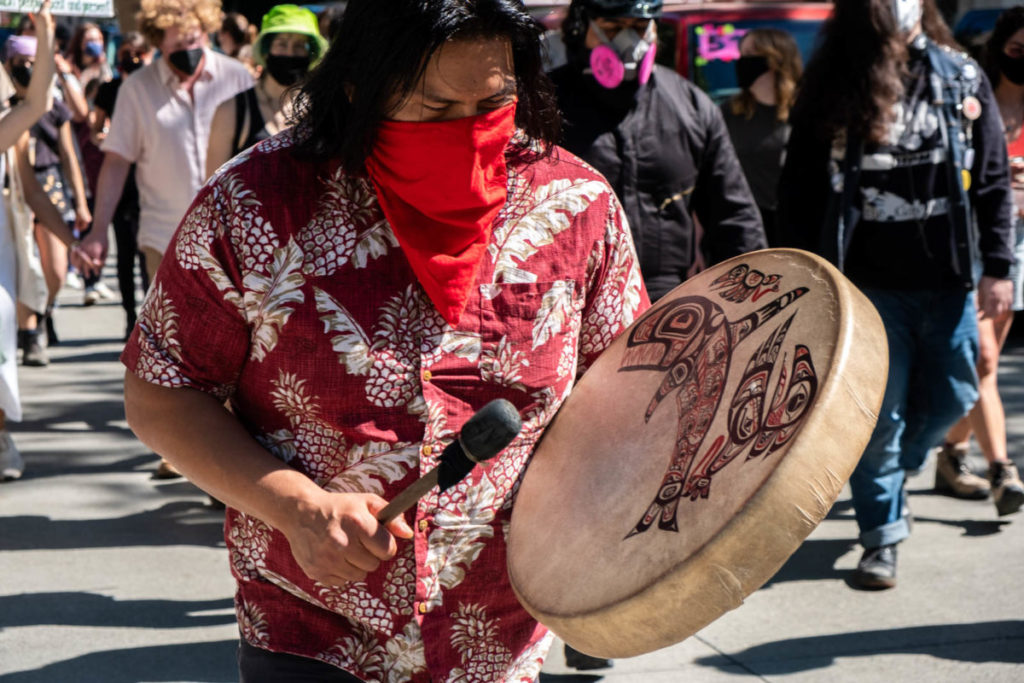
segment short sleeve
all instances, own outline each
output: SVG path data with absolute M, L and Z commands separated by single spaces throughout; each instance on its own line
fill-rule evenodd
M 121 87 L 118 97 L 118 106 L 112 117 L 109 131 L 101 147 L 102 151 L 115 153 L 132 162 L 138 162 L 143 152 L 143 138 L 146 125 L 154 123 L 144 120 L 138 98 L 137 89 L 132 87 L 132 83 L 126 81 Z
M 606 202 L 595 203 L 595 208 L 603 207 L 604 238 L 595 242 L 589 258 L 588 269 L 588 288 L 580 338 L 580 355 L 578 375 L 582 374 L 611 343 L 618 336 L 629 326 L 638 315 L 651 306 L 642 280 L 637 257 L 625 214 L 613 192 L 609 191 Z
M 241 277 L 230 242 L 229 220 L 232 209 L 225 193 L 214 181 L 201 190 L 183 220 L 152 284 L 134 330 L 120 359 L 127 369 L 145 381 L 169 388 L 190 387 L 224 400 L 233 394 L 249 351 L 250 338 L 241 291 Z
M 48 115 L 52 117 L 51 119 L 55 128 L 59 128 L 65 123 L 71 120 L 74 117 L 71 111 L 62 101 L 54 100 L 53 105 Z

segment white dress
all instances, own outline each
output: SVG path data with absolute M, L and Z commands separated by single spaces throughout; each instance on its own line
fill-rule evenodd
M 16 310 L 18 273 L 17 262 L 18 243 L 9 219 L 3 196 L 0 194 L 0 348 L 3 358 L 0 368 L 0 408 L 5 414 L 7 420 L 20 421 L 22 416 L 17 377 L 17 332 L 18 328 Z M 0 154 L 0 182 L 6 171 L 6 155 Z

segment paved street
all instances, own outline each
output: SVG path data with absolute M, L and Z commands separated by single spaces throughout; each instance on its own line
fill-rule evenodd
M 65 292 L 56 321 L 64 342 L 53 350 L 50 368 L 21 370 L 26 420 L 12 429 L 29 467 L 21 481 L 0 485 L 0 681 L 7 683 L 135 683 L 145 681 L 219 682 L 237 680 L 233 658 L 237 635 L 231 603 L 232 587 L 221 533 L 222 513 L 208 508 L 206 497 L 185 481 L 155 482 L 150 477 L 157 460 L 127 430 L 121 399 L 122 368 L 117 361 L 124 324 L 119 304 L 106 302 L 90 308 L 81 308 L 81 292 Z M 614 683 L 760 681 L 895 682 L 1024 682 L 1024 513 L 999 520 L 990 501 L 962 501 L 934 494 L 930 467 L 908 482 L 915 522 L 913 538 L 900 546 L 900 587 L 874 594 L 852 590 L 844 581 L 860 555 L 848 494 L 841 497 L 830 515 L 772 581 L 737 608 L 680 645 L 617 663 L 611 670 L 581 675 L 565 669 L 560 646 L 554 649 L 541 679 L 549 683 L 605 680 Z M 1010 415 L 1011 453 L 1024 466 L 1024 345 L 1014 339 L 1002 367 L 1003 392 Z

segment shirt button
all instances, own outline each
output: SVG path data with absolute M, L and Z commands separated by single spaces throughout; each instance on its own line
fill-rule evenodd
M 429 526 L 429 522 L 425 519 L 421 519 L 418 524 L 420 532 L 421 531 L 425 531 L 427 530 Z
M 421 615 L 427 613 L 428 609 L 427 605 L 424 603 L 420 603 L 418 606 L 418 611 Z
M 426 382 L 430 382 L 432 378 L 432 372 L 428 370 L 424 370 L 422 374 L 422 379 Z
M 422 450 L 423 454 L 428 456 L 432 454 L 433 453 L 433 449 L 431 445 L 425 445 Z

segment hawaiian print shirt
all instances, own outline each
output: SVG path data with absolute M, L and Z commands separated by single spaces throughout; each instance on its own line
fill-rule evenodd
M 509 399 L 522 413 L 523 431 L 502 454 L 444 493 L 430 492 L 407 517 L 416 532 L 412 542 L 400 541 L 398 555 L 363 581 L 336 588 L 314 582 L 296 565 L 284 535 L 257 519 L 229 508 L 224 532 L 237 585 L 236 610 L 243 638 L 256 647 L 315 658 L 369 681 L 531 681 L 537 678 L 551 640 L 517 602 L 506 574 L 505 540 L 517 484 L 536 443 L 580 374 L 648 304 L 627 226 L 615 197 L 602 176 L 564 151 L 535 163 L 509 162 L 508 200 L 497 220 L 467 311 L 454 329 L 444 321 L 419 286 L 368 183 L 333 164 L 312 164 L 293 157 L 289 132 L 267 140 L 221 169 L 198 194 L 155 281 L 121 360 L 138 377 L 161 386 L 194 388 L 230 402 L 235 415 L 265 448 L 331 492 L 372 492 L 389 499 L 438 462 L 438 456 L 473 412 L 495 397 Z

